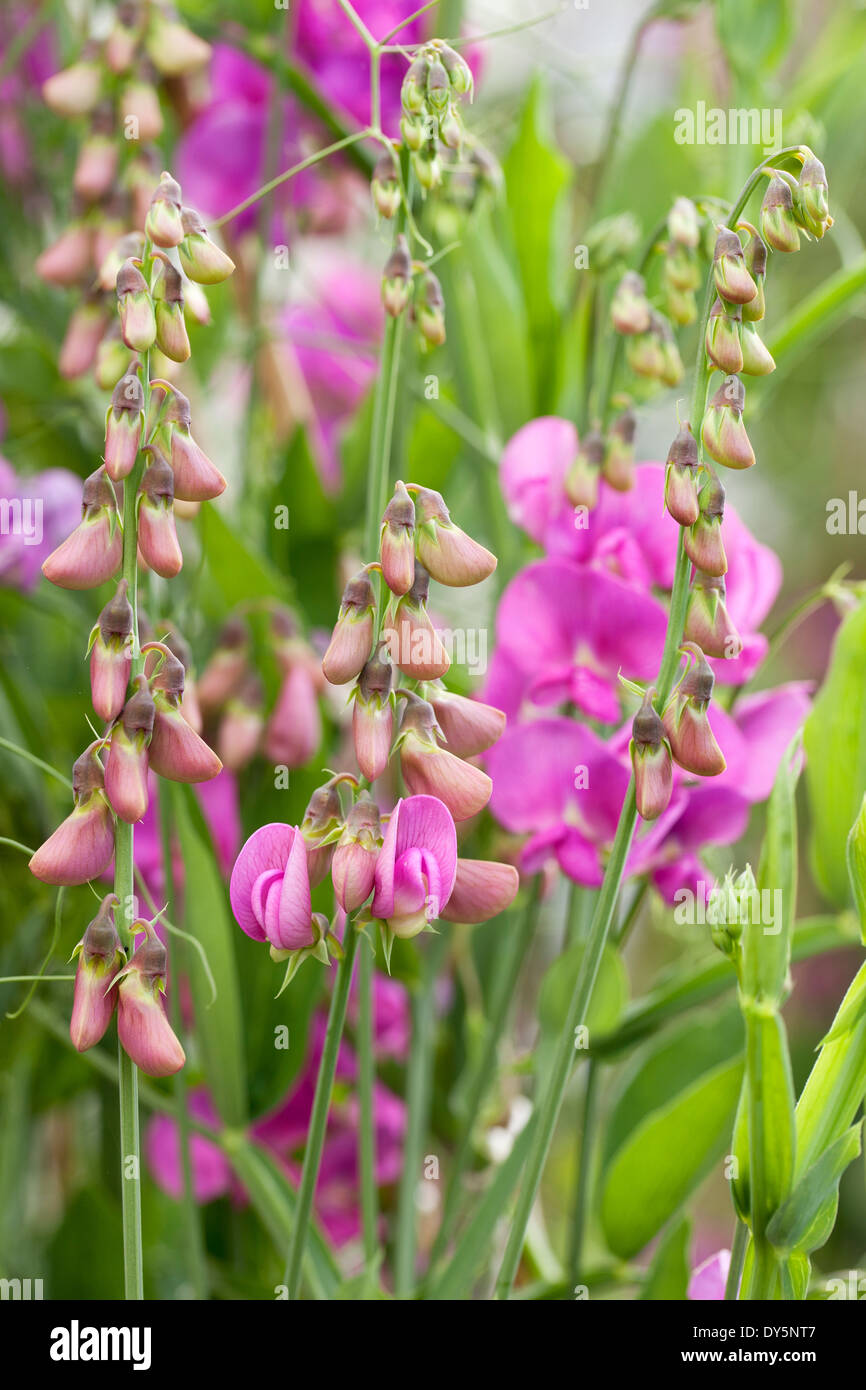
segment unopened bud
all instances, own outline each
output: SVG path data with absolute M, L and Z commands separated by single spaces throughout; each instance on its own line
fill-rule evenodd
M 627 335 L 643 334 L 648 332 L 650 327 L 651 309 L 646 296 L 644 279 L 634 271 L 629 271 L 621 279 L 614 294 L 611 305 L 611 315 L 614 326 L 618 332 Z
M 741 340 L 743 363 L 742 371 L 751 375 L 766 375 L 775 370 L 775 361 L 760 337 L 754 323 L 747 322 L 742 324 Z
M 67 539 L 49 555 L 42 566 L 42 571 L 51 583 L 63 588 L 81 590 L 96 587 L 110 579 L 119 568 L 122 556 L 122 535 L 118 522 L 115 493 L 103 467 L 85 479 L 82 495 L 82 521 Z
M 322 668 L 327 680 L 333 685 L 343 685 L 359 676 L 370 654 L 374 632 L 375 610 L 375 596 L 372 584 L 366 570 L 362 570 L 345 587 L 336 624 L 322 662 Z
M 184 235 L 181 211 L 181 187 L 167 171 L 162 172 L 159 184 L 152 197 L 145 224 L 145 234 L 156 246 L 167 248 L 178 246 Z
M 636 420 L 633 411 L 626 411 L 614 420 L 605 442 L 605 450 L 603 466 L 603 475 L 608 484 L 616 490 L 623 492 L 631 490 L 634 483 L 634 437 L 636 429 Z
M 401 200 L 400 186 L 394 159 L 390 154 L 384 153 L 376 163 L 371 183 L 371 193 L 375 207 L 381 216 L 389 220 L 394 217 L 400 206 Z
M 711 471 L 701 490 L 699 497 L 699 515 L 686 532 L 684 538 L 684 549 L 696 567 L 710 575 L 723 576 L 727 571 L 727 561 L 721 531 L 724 512 L 725 490 L 717 475 Z
M 671 239 L 689 249 L 693 250 L 698 247 L 700 238 L 698 214 L 694 203 L 688 197 L 678 197 L 675 201 L 668 218 L 668 229 Z
M 693 643 L 683 643 L 682 650 L 687 657 L 688 663 L 686 670 L 675 687 L 663 712 L 662 719 L 674 759 L 685 770 L 700 776 L 718 775 L 726 769 L 725 759 L 712 733 L 707 714 L 714 683 L 713 673 L 700 648 Z
M 736 659 L 742 651 L 742 641 L 731 619 L 726 606 L 726 588 L 724 578 L 697 570 L 694 576 L 688 602 L 684 632 L 685 639 L 696 643 L 707 656 L 719 659 Z
M 391 697 L 393 669 L 390 659 L 380 651 L 385 643 L 381 643 L 362 670 L 354 696 L 353 717 L 353 738 L 356 759 L 362 774 L 373 783 L 384 771 L 389 760 L 393 730 L 393 703 Z
M 128 581 L 122 578 L 113 598 L 104 606 L 91 636 L 90 675 L 93 707 L 98 717 L 111 722 L 123 709 L 131 670 L 134 616 L 128 597 Z
M 823 165 L 811 152 L 803 164 L 794 202 L 795 215 L 806 230 L 820 240 L 833 223 L 833 219 L 829 214 L 828 187 L 826 173 Z
M 159 255 L 156 264 L 156 275 L 153 288 L 156 328 L 156 342 L 161 351 L 174 362 L 184 362 L 190 357 L 190 347 L 183 310 L 184 305 L 183 284 L 180 274 L 166 257 Z
M 764 240 L 774 249 L 783 252 L 796 252 L 799 248 L 799 234 L 794 213 L 792 190 L 786 180 L 775 174 L 770 180 L 761 207 L 761 232 Z
M 735 376 L 729 376 L 713 396 L 710 401 L 702 423 L 701 434 L 703 446 L 715 461 L 729 467 L 740 470 L 752 467 L 755 463 L 755 457 L 743 420 L 745 392 L 742 382 Z
M 394 247 L 384 267 L 382 285 L 382 299 L 387 312 L 393 317 L 398 317 L 405 309 L 411 295 L 412 267 L 407 240 L 401 233 L 396 239 Z
M 716 287 L 719 296 L 726 301 L 743 305 L 754 299 L 757 293 L 757 288 L 747 268 L 741 242 L 736 232 L 724 227 L 719 230 L 715 245 L 713 270 Z
M 630 754 L 635 780 L 635 794 L 638 813 L 645 821 L 655 820 L 667 807 L 671 798 L 673 782 L 671 754 L 662 721 L 652 705 L 654 690 L 648 690 L 633 721 Z
M 392 593 L 404 595 L 413 586 L 415 569 L 414 532 L 415 520 L 415 506 L 402 481 L 398 481 L 395 486 L 394 494 L 383 515 L 380 537 L 380 560 L 385 581 Z
M 744 254 L 747 267 L 756 286 L 757 293 L 753 299 L 743 305 L 743 322 L 759 322 L 765 315 L 765 305 L 764 285 L 766 276 L 767 258 L 767 246 L 757 233 L 753 231 L 746 245 Z
M 128 476 L 134 466 L 141 442 L 144 419 L 143 410 L 144 397 L 141 383 L 135 372 L 129 372 L 120 379 L 114 389 L 111 402 L 106 414 L 104 459 L 107 474 L 114 481 L 119 481 Z
M 174 501 L 174 479 L 170 465 L 156 446 L 150 444 L 146 449 L 152 460 L 143 474 L 139 488 L 138 543 L 141 556 L 151 569 L 164 578 L 171 578 L 177 575 L 182 567 L 183 559 L 176 533 L 173 505 Z
M 444 298 L 439 280 L 431 271 L 426 271 L 421 278 L 416 289 L 414 308 L 415 319 L 425 340 L 434 346 L 443 344 L 446 336 L 445 325 L 445 305 Z
M 134 823 L 142 819 L 147 810 L 148 800 L 147 787 L 148 753 L 155 717 L 155 704 L 147 685 L 146 679 L 143 675 L 136 678 L 138 688 L 125 704 L 120 720 L 113 728 L 105 771 L 105 792 L 116 815 L 128 823 Z
M 126 961 L 113 919 L 113 911 L 119 899 L 112 893 L 104 897 L 96 917 L 89 924 L 73 953 L 78 959 L 75 979 L 73 1008 L 70 1023 L 70 1038 L 77 1051 L 83 1052 L 101 1040 L 109 1025 L 117 1000 L 117 992 L 112 986 Z
M 591 430 L 580 443 L 578 454 L 566 473 L 564 484 L 566 495 L 574 507 L 586 507 L 590 511 L 597 505 L 599 481 L 605 454 L 604 439 L 598 430 Z
M 741 340 L 742 312 L 739 304 L 727 304 L 717 297 L 711 309 L 706 331 L 705 345 L 707 354 L 713 364 L 721 371 L 729 375 L 742 371 L 743 357 Z
M 201 216 L 193 209 L 184 207 L 181 211 L 183 236 L 178 245 L 178 253 L 183 268 L 190 280 L 198 284 L 212 285 L 223 282 L 233 273 L 235 266 L 230 257 L 210 239 Z
M 699 513 L 697 486 L 698 462 L 698 448 L 689 424 L 685 422 L 681 427 L 670 448 L 666 463 L 665 502 L 668 512 L 680 526 L 690 526 L 697 520 Z
M 436 581 L 450 587 L 466 587 L 481 582 L 496 569 L 497 557 L 471 537 L 451 520 L 449 511 L 441 495 L 431 489 L 417 488 L 415 495 L 416 521 L 416 541 L 418 557 L 427 573 Z

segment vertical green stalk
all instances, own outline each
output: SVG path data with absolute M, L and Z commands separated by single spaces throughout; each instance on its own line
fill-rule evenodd
M 736 1224 L 733 1241 L 731 1258 L 725 1290 L 724 1297 L 726 1301 L 737 1301 L 749 1239 L 749 1230 L 745 1223 L 738 1218 Z
M 592 1166 L 598 1114 L 598 1095 L 600 1072 L 600 1064 L 590 1058 L 587 1068 L 576 1182 L 574 1208 L 572 1215 L 572 1227 L 566 1266 L 571 1287 L 579 1282 L 583 1256 L 592 1185 Z
M 182 1203 L 187 1271 L 193 1295 L 198 1301 L 208 1297 L 206 1266 L 199 1213 L 194 1194 L 190 1141 L 188 1094 L 183 1068 L 173 1076 L 173 1090 L 175 1098 L 182 1179 Z M 171 905 L 175 903 L 175 891 L 171 839 L 172 824 L 171 805 L 171 789 L 163 783 L 159 797 L 159 814 L 162 856 L 166 898 Z M 167 932 L 168 967 L 171 984 L 169 995 L 170 1021 L 175 1034 L 181 1038 L 183 1025 L 180 997 L 180 954 L 175 936 Z
M 118 1040 L 118 1073 L 124 1279 L 125 1297 L 129 1300 L 143 1300 L 143 1268 L 141 1210 L 141 1162 L 138 1099 L 138 1071 Z M 128 582 L 128 596 L 133 612 L 133 654 L 131 675 L 137 675 L 143 667 L 138 630 L 138 591 L 137 494 L 145 463 L 140 452 L 132 472 L 124 482 L 122 576 Z M 125 947 L 135 947 L 131 929 L 136 917 L 133 870 L 134 858 L 134 828 L 119 818 L 116 823 L 114 890 L 118 898 L 120 935 Z M 143 355 L 143 407 L 146 420 L 149 397 L 149 356 Z M 150 248 L 146 245 L 142 260 L 147 267 Z
M 315 1189 L 320 1166 L 340 1044 L 344 1027 L 355 956 L 358 943 L 358 932 L 348 923 L 343 946 L 344 955 L 339 965 L 329 1011 L 324 1047 L 318 1073 L 316 1087 L 305 1152 L 293 1231 L 288 1254 L 285 1278 L 289 1301 L 299 1299 L 302 1267 Z
M 378 1230 L 379 1211 L 376 1172 L 376 1143 L 374 1098 L 376 1067 L 375 1063 L 373 1001 L 374 961 L 372 946 L 366 941 L 361 944 L 358 975 L 358 1093 L 360 1116 L 359 1139 L 359 1164 L 363 1243 L 365 1267 L 369 1275 L 375 1268 L 379 1249 Z
M 494 981 L 484 1048 L 469 1088 L 466 1103 L 466 1117 L 453 1159 L 440 1222 L 430 1257 L 431 1269 L 446 1250 L 458 1214 L 462 1179 L 472 1153 L 472 1139 L 483 1102 L 489 1091 L 495 1070 L 499 1046 L 519 976 L 536 928 L 541 894 L 541 876 L 537 875 L 533 880 L 528 901 L 519 920 L 503 932 L 502 947 L 498 971 Z
M 407 1126 L 398 1204 L 398 1218 L 394 1266 L 394 1291 L 398 1300 L 411 1297 L 415 1280 L 416 1242 L 416 1191 L 420 1176 L 429 1121 L 435 1022 L 435 980 L 449 939 L 444 933 L 434 936 L 424 962 L 421 985 L 412 1002 L 412 1037 L 407 1080 Z

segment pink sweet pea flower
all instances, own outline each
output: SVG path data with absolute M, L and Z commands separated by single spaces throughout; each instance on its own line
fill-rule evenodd
M 554 520 L 574 526 L 574 511 L 564 494 L 565 477 L 578 452 L 578 434 L 571 421 L 553 416 L 545 416 L 532 420 L 522 427 L 507 443 L 500 462 L 500 482 L 511 520 L 520 526 L 539 544 L 544 546 Z
M 705 1260 L 692 1272 L 688 1287 L 687 1298 L 691 1301 L 719 1301 L 724 1299 L 725 1289 L 732 1253 L 726 1249 L 721 1249 Z
M 549 706 L 572 700 L 586 715 L 609 724 L 620 718 L 618 673 L 640 680 L 652 680 L 658 668 L 667 624 L 665 610 L 654 597 L 615 575 L 560 560 L 544 560 L 530 565 L 513 579 L 502 596 L 497 617 L 497 654 L 521 673 L 521 697 L 532 705 Z M 512 715 L 515 711 L 513 690 L 509 701 L 498 662 L 495 681 L 485 689 L 485 699 Z
M 273 947 L 282 950 L 302 949 L 314 944 L 310 888 L 305 840 L 296 827 L 280 823 L 272 823 L 255 830 L 241 850 L 233 869 L 230 882 L 230 899 L 235 918 L 243 931 L 254 940 L 268 940 Z
M 721 530 L 729 567 L 725 577 L 727 610 L 742 639 L 743 647 L 738 657 L 732 659 L 714 660 L 710 662 L 719 683 L 739 685 L 751 680 L 767 653 L 767 638 L 757 630 L 771 610 L 782 583 L 782 567 L 778 556 L 766 546 L 757 541 L 732 507 L 726 506 Z
M 399 801 L 391 814 L 375 870 L 375 889 L 371 910 L 374 917 L 387 921 L 395 935 L 406 937 L 414 936 L 439 917 L 441 909 L 446 905 L 453 889 L 457 871 L 457 847 L 454 821 L 446 806 L 435 797 L 418 794 Z

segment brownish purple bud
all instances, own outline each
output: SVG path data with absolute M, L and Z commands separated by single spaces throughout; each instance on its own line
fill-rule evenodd
M 342 597 L 338 618 L 322 662 L 323 673 L 330 684 L 341 685 L 358 678 L 369 656 L 374 638 L 375 595 L 372 583 L 366 570 L 361 570 L 346 586 Z
M 504 712 L 479 700 L 471 699 L 449 691 L 437 684 L 428 688 L 427 694 L 429 702 L 434 711 L 441 735 L 449 751 L 462 758 L 478 755 L 493 746 L 504 732 L 506 721 Z
M 713 270 L 716 287 L 719 296 L 726 301 L 743 305 L 754 299 L 757 293 L 757 287 L 747 267 L 740 239 L 736 232 L 723 226 L 719 231 L 715 244 Z
M 190 434 L 191 414 L 189 401 L 176 387 L 172 387 L 168 395 L 161 423 L 161 430 L 169 432 L 170 461 L 174 479 L 174 495 L 177 500 L 194 501 L 211 500 L 221 495 L 226 486 L 226 480 Z
M 434 346 L 442 345 L 446 339 L 445 320 L 445 304 L 440 282 L 433 272 L 428 270 L 422 276 L 417 286 L 414 304 L 414 317 L 426 342 Z
M 143 929 L 146 933 L 145 940 L 138 946 L 125 969 L 121 972 L 118 985 L 118 1034 L 125 1052 L 145 1074 L 154 1077 L 174 1075 L 185 1064 L 185 1054 L 167 1019 L 163 997 L 166 979 L 166 955 L 165 948 L 149 924 L 135 923 L 132 928 L 134 936 Z
M 401 234 L 396 237 L 394 247 L 384 267 L 382 285 L 382 299 L 387 312 L 393 317 L 398 317 L 405 309 L 410 299 L 412 279 L 412 263 L 406 238 Z
M 407 788 L 412 795 L 431 795 L 443 801 L 456 821 L 468 819 L 482 810 L 489 800 L 492 790 L 492 781 L 480 768 L 462 760 L 439 744 L 435 735 L 441 734 L 432 705 L 410 692 L 402 692 L 406 701 L 396 746 L 399 750 L 401 771 Z
M 833 219 L 829 212 L 828 185 L 826 174 L 823 164 L 810 152 L 803 164 L 800 178 L 794 198 L 794 212 L 799 223 L 808 232 L 820 240 L 833 223 Z
M 380 558 L 384 580 L 393 594 L 404 595 L 411 588 L 414 581 L 415 554 L 414 545 L 415 506 L 401 480 L 395 484 L 394 494 L 384 512 L 380 533 Z
M 372 783 L 385 771 L 389 761 L 393 731 L 393 702 L 391 696 L 393 669 L 391 661 L 382 650 L 385 644 L 380 641 L 373 655 L 363 668 L 354 694 L 353 715 L 353 738 L 356 760 L 363 775 Z
M 99 877 L 110 865 L 114 851 L 114 820 L 104 792 L 104 773 L 96 751 L 100 745 L 97 740 L 76 760 L 72 774 L 74 809 L 29 861 L 29 869 L 39 881 L 55 885 L 79 885 Z
M 741 307 L 737 304 L 726 305 L 721 299 L 717 298 L 712 307 L 707 325 L 705 343 L 707 354 L 713 364 L 721 371 L 730 375 L 735 374 L 742 370 L 743 362 L 741 339 L 742 317 Z
M 105 771 L 105 788 L 108 799 L 115 814 L 128 823 L 134 823 L 142 819 L 147 810 L 148 801 L 147 788 L 148 754 L 155 718 L 155 704 L 147 685 L 146 679 L 143 675 L 136 678 L 137 689 L 125 705 L 119 722 L 113 727 Z
M 450 660 L 439 636 L 428 614 L 426 605 L 429 588 L 429 574 L 420 562 L 416 560 L 414 585 L 396 604 L 386 617 L 383 633 L 392 661 L 407 675 L 416 680 L 431 680 L 442 677 L 450 665 Z
M 416 539 L 418 558 L 431 577 L 438 582 L 451 587 L 465 587 L 481 582 L 495 570 L 497 563 L 496 557 L 451 521 L 449 510 L 440 494 L 430 489 L 416 488 L 415 493 L 416 525 Z
M 156 324 L 153 304 L 139 263 L 131 258 L 123 262 L 117 274 L 116 287 L 122 339 L 132 351 L 143 353 L 149 350 L 156 338 Z
M 710 472 L 699 494 L 699 515 L 684 537 L 684 549 L 697 569 L 716 576 L 723 576 L 727 571 L 727 563 L 721 530 L 724 512 L 725 490 L 719 478 L 714 472 Z
M 688 602 L 684 632 L 686 640 L 696 643 L 707 656 L 719 659 L 736 659 L 742 651 L 742 641 L 729 615 L 725 602 L 726 592 L 724 577 L 706 574 L 698 569 L 694 576 Z
M 152 197 L 145 224 L 145 234 L 155 246 L 169 248 L 179 245 L 183 238 L 183 227 L 181 211 L 181 189 L 177 181 L 166 171 L 162 172 L 159 184 Z
M 646 821 L 654 820 L 668 807 L 672 793 L 673 781 L 671 751 L 666 738 L 664 726 L 652 703 L 655 691 L 651 689 L 646 692 L 640 708 L 634 718 L 629 749 L 635 780 L 635 794 L 638 813 Z
M 182 567 L 183 559 L 176 533 L 173 504 L 174 500 L 174 481 L 171 467 L 159 449 L 153 445 L 147 445 L 145 452 L 152 458 L 142 477 L 139 490 L 138 521 L 138 544 L 140 556 L 149 567 L 164 578 L 171 578 L 177 575 Z
M 96 587 L 110 579 L 120 566 L 122 555 L 122 536 L 118 520 L 115 493 L 103 467 L 85 479 L 82 496 L 82 521 L 67 539 L 49 555 L 42 565 L 43 574 L 55 585 L 69 589 L 80 590 Z
M 681 427 L 670 448 L 666 464 L 665 503 L 668 511 L 680 526 L 690 526 L 697 520 L 699 513 L 697 482 L 699 465 L 697 444 L 691 431 L 690 424 L 686 421 Z
M 633 412 L 629 410 L 621 414 L 613 423 L 606 439 L 603 467 L 603 475 L 608 484 L 616 490 L 623 492 L 631 490 L 634 483 L 634 439 L 636 428 L 636 420 Z
M 769 183 L 761 207 L 761 232 L 764 240 L 775 250 L 791 253 L 799 250 L 799 235 L 794 211 L 792 190 L 787 181 L 775 173 Z
M 157 253 L 155 277 L 153 287 L 157 345 L 163 353 L 173 361 L 181 363 L 189 358 L 191 352 L 183 310 L 184 306 L 183 287 L 181 275 L 167 258 Z
M 590 511 L 597 505 L 599 482 L 605 454 L 604 440 L 600 432 L 594 429 L 589 432 L 580 443 L 577 456 L 567 471 L 564 484 L 566 495 L 574 507 L 583 507 Z
M 113 598 L 105 605 L 91 634 L 90 675 L 93 707 L 99 717 L 107 721 L 115 719 L 124 706 L 131 668 L 134 616 L 128 597 L 128 582 L 122 579 Z
M 629 271 L 621 278 L 614 294 L 611 305 L 611 315 L 614 326 L 619 333 L 627 335 L 636 335 L 648 333 L 650 327 L 651 309 L 646 296 L 644 279 L 637 272 Z
M 729 376 L 711 399 L 702 423 L 701 436 L 703 445 L 709 455 L 717 462 L 740 471 L 755 465 L 755 456 L 742 418 L 746 392 L 742 383 L 737 376 Z
M 385 151 L 380 157 L 375 166 L 371 183 L 371 193 L 375 207 L 381 216 L 389 220 L 394 217 L 400 206 L 401 200 L 400 186 L 394 157 Z
M 109 1025 L 117 999 L 117 993 L 112 987 L 126 960 L 114 922 L 113 911 L 119 899 L 112 893 L 104 897 L 96 917 L 89 924 L 73 953 L 78 959 L 75 979 L 73 1008 L 70 1023 L 70 1038 L 77 1051 L 83 1052 L 101 1040 Z
M 757 322 L 764 318 L 765 310 L 765 302 L 764 287 L 767 263 L 767 246 L 759 235 L 753 230 L 746 245 L 744 254 L 747 267 L 756 286 L 757 293 L 753 299 L 743 306 L 743 322 Z
M 339 778 L 332 778 L 315 790 L 306 808 L 300 829 L 306 849 L 306 865 L 310 886 L 314 888 L 324 880 L 330 870 L 336 843 L 339 839 L 343 828 L 343 814 L 338 789 Z
M 373 891 L 375 868 L 381 843 L 381 832 L 379 810 L 372 798 L 364 793 L 350 810 L 339 841 L 333 853 L 331 872 L 335 895 L 345 912 L 350 913 L 361 907 Z
M 711 730 L 707 713 L 714 684 L 713 673 L 700 647 L 691 642 L 685 642 L 681 649 L 687 658 L 688 664 L 686 670 L 675 687 L 663 712 L 662 719 L 674 759 L 685 770 L 700 776 L 717 776 L 725 770 L 726 762 Z
M 144 419 L 143 409 L 144 397 L 141 383 L 135 372 L 129 372 L 118 381 L 113 391 L 111 403 L 106 413 L 105 442 L 104 456 L 106 472 L 113 481 L 119 481 L 129 475 L 135 463 L 141 442 Z

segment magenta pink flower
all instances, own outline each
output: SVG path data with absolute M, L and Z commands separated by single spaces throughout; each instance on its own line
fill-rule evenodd
M 451 814 L 442 802 L 433 796 L 418 795 L 399 801 L 391 814 L 375 870 L 375 891 L 371 909 L 374 916 L 387 922 L 396 935 L 406 937 L 414 936 L 439 917 L 451 894 L 456 877 L 457 861 L 456 831 Z
M 271 823 L 256 830 L 245 843 L 235 863 L 230 880 L 230 898 L 235 917 L 244 932 L 254 940 L 265 941 L 280 950 L 301 949 L 314 944 L 310 888 L 305 840 L 296 827 L 280 823 Z
M 692 1272 L 688 1287 L 687 1298 L 691 1301 L 716 1301 L 724 1299 L 725 1289 L 732 1253 L 726 1249 L 721 1249 L 706 1259 Z
M 666 611 L 652 595 L 615 575 L 562 560 L 543 560 L 530 565 L 513 579 L 502 596 L 497 617 L 497 651 L 484 697 L 512 717 L 523 703 L 546 707 L 572 701 L 584 714 L 610 724 L 621 718 L 617 673 L 640 680 L 652 680 L 658 668 L 666 629 Z
M 18 476 L 6 461 L 0 457 L 0 497 L 8 501 L 10 518 L 15 525 L 5 534 L 0 534 L 0 584 L 27 592 L 40 580 L 42 563 L 78 524 L 81 518 L 81 479 L 69 470 L 58 468 L 27 478 Z

